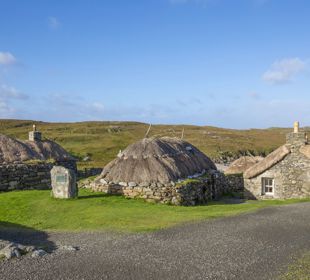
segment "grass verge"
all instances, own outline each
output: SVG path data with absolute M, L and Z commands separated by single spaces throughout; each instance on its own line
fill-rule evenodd
M 127 232 L 142 232 L 158 230 L 176 225 L 181 223 L 228 216 L 235 215 L 259 209 L 270 206 L 275 206 L 294 203 L 307 200 L 280 200 L 258 201 L 249 201 L 239 204 L 226 204 L 223 202 L 212 202 L 208 205 L 192 207 L 171 206 L 158 204 L 147 203 L 139 199 L 128 199 L 121 196 L 111 196 L 100 193 L 95 193 L 82 189 L 79 194 L 79 198 L 71 200 L 59 200 L 55 199 L 50 196 L 50 191 L 41 191 L 37 190 L 27 191 L 16 191 L 4 193 L 0 193 L 0 228 L 9 225 L 19 227 L 28 227 L 36 230 L 59 231 L 77 231 L 100 230 L 109 230 Z
M 296 261 L 296 262 L 289 266 L 287 273 L 280 278 L 280 280 L 309 280 L 310 278 L 310 252 L 308 252 L 300 259 Z

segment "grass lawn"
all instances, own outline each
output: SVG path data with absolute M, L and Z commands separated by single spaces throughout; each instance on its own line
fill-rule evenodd
M 143 232 L 156 230 L 176 225 L 181 223 L 233 215 L 256 210 L 268 206 L 289 204 L 301 201 L 302 200 L 290 200 L 282 201 L 278 200 L 260 201 L 250 201 L 240 204 L 227 204 L 219 202 L 213 202 L 206 206 L 187 207 L 152 204 L 139 199 L 127 199 L 121 196 L 111 196 L 100 193 L 95 193 L 82 189 L 79 194 L 79 198 L 71 200 L 58 200 L 50 197 L 50 191 L 16 191 L 4 193 L 0 193 L 0 228 L 6 227 L 13 224 L 38 230 L 57 231 L 77 231 L 100 230 L 108 230 L 128 232 Z
M 308 252 L 300 259 L 293 264 L 289 266 L 288 272 L 279 279 L 281 280 L 309 280 L 310 278 L 310 252 Z

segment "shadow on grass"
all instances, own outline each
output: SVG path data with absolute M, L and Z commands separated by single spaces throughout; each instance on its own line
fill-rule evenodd
M 34 246 L 38 248 L 41 248 L 48 252 L 53 252 L 56 248 L 56 244 L 48 239 L 48 235 L 46 232 L 37 230 L 35 229 L 18 224 L 8 222 L 4 222 L 0 221 L 0 239 L 5 241 L 14 242 L 27 246 Z
M 243 204 L 247 202 L 246 200 L 242 198 L 228 197 L 222 197 L 221 199 L 217 200 L 210 201 L 207 205 L 232 205 Z

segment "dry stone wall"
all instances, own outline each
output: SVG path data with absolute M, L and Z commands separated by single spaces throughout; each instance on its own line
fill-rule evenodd
M 35 164 L 24 164 L 16 164 L 0 165 L 0 191 L 20 190 L 29 189 L 49 189 L 51 185 L 50 175 L 50 171 L 53 165 L 49 163 Z
M 33 163 L 20 163 L 8 164 L 0 165 L 0 191 L 22 190 L 31 189 L 51 189 L 51 177 L 50 172 L 54 165 L 59 165 L 76 171 L 76 165 L 75 161 L 63 161 L 61 162 L 51 163 L 47 162 Z
M 93 176 L 97 176 L 101 174 L 103 169 L 104 168 L 85 168 L 82 170 L 78 170 L 78 171 L 77 175 L 79 179 L 91 177 Z
M 231 175 L 226 175 L 226 178 L 228 186 L 230 191 L 233 192 L 239 193 L 244 192 L 244 183 L 243 174 L 229 174 Z
M 231 192 L 231 190 L 224 175 L 221 172 L 215 171 L 214 172 L 207 174 L 198 178 L 185 180 L 177 183 L 173 182 L 164 185 L 159 183 L 148 184 L 148 183 L 137 184 L 133 182 L 127 183 L 109 184 L 103 179 L 98 179 L 86 187 L 96 191 L 112 194 L 116 194 L 123 195 L 130 198 L 142 198 L 150 202 L 156 202 L 168 204 L 190 206 L 204 204 L 208 201 L 219 199 L 223 194 Z
M 76 173 L 78 172 L 77 170 L 77 166 L 76 161 L 72 160 L 73 161 L 69 160 L 71 161 L 66 160 L 68 161 L 57 161 L 53 164 L 56 166 L 62 166 L 64 167 L 72 170 Z

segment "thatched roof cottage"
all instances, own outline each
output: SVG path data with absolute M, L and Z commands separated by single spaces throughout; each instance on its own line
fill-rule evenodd
M 232 162 L 229 166 L 225 171 L 225 175 L 243 174 L 245 171 L 254 165 L 258 163 L 262 160 L 263 160 L 263 157 L 257 156 L 243 156 L 238 159 Z
M 177 138 L 162 137 L 164 138 L 145 138 L 127 147 L 123 152 L 119 153 L 118 157 L 108 164 L 100 176 L 108 182 L 120 183 L 120 182 L 128 184 L 131 182 L 138 184 L 147 184 L 158 183 L 165 184 L 187 178 L 196 174 L 200 174 L 208 170 L 216 170 L 214 163 L 204 154 L 195 147 L 187 142 Z
M 29 140 L 25 141 L 20 140 L 4 135 L 0 135 L 0 165 L 7 164 L 18 163 L 37 160 L 42 161 L 52 160 L 56 162 L 66 162 L 71 163 L 74 165 L 76 161 L 65 149 L 58 144 L 50 140 L 42 140 L 41 133 L 36 130 L 36 126 L 34 124 L 33 129 L 34 130 L 29 132 Z
M 105 167 L 102 173 L 94 182 L 90 187 L 95 190 L 110 193 L 119 193 L 131 197 L 140 197 L 157 201 L 163 201 L 169 203 L 190 205 L 201 202 L 205 199 L 206 187 L 206 183 L 198 187 L 187 190 L 187 194 L 191 191 L 192 197 L 190 198 L 181 195 L 182 191 L 175 186 L 179 183 L 184 185 L 185 180 L 193 180 L 204 175 L 218 173 L 215 164 L 204 154 L 191 144 L 183 140 L 176 138 L 162 137 L 164 138 L 145 138 L 127 147 L 124 151 L 119 153 L 117 157 Z
M 287 134 L 286 140 L 286 144 L 280 147 L 258 163 L 246 170 L 244 174 L 244 183 L 246 195 L 249 198 L 263 199 L 266 198 L 295 198 L 310 197 L 310 146 L 305 132 L 301 132 L 299 129 L 299 124 L 297 121 L 294 125 L 294 132 Z
M 0 135 L 0 191 L 5 191 L 17 189 L 47 189 L 51 187 L 50 182 L 50 171 L 54 165 L 60 165 L 71 169 L 77 172 L 76 163 L 76 159 L 71 156 L 66 150 L 56 143 L 50 140 L 42 140 L 40 131 L 39 133 L 34 126 L 33 131 L 29 132 L 29 140 L 25 141 L 20 140 L 4 135 Z
M 68 152 L 55 142 L 49 140 L 37 141 L 23 141 L 16 139 L 10 137 L 5 135 L 0 135 L 0 164 L 5 164 L 18 163 L 25 162 L 33 160 L 39 160 L 44 161 L 48 160 L 63 161 L 76 161 Z

